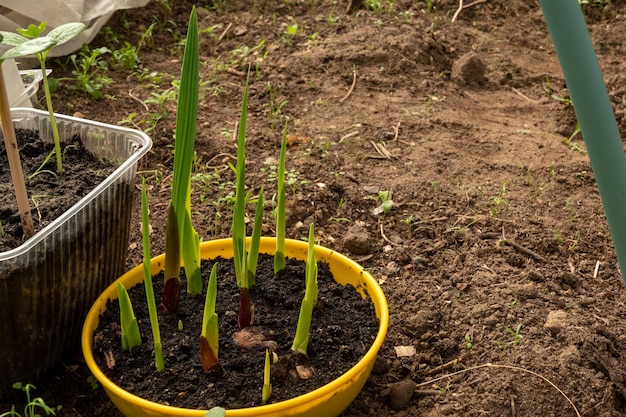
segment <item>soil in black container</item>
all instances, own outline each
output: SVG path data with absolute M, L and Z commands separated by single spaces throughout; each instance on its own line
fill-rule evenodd
M 106 161 L 101 160 L 85 149 L 79 136 L 75 136 L 62 143 L 64 173 L 56 176 L 56 157 L 53 155 L 37 175 L 32 176 L 40 167 L 46 158 L 54 148 L 53 144 L 42 141 L 36 131 L 17 128 L 16 133 L 27 190 L 29 196 L 35 229 L 38 231 L 53 221 L 91 191 L 115 170 L 116 166 Z M 6 153 L 3 148 L 0 152 L 0 224 L 3 230 L 0 234 L 0 252 L 12 249 L 23 243 L 23 233 Z
M 133 394 L 152 401 L 183 408 L 204 409 L 220 406 L 228 409 L 260 406 L 266 346 L 272 346 L 281 359 L 289 357 L 305 287 L 304 262 L 288 258 L 287 268 L 277 275 L 273 275 L 273 257 L 261 254 L 259 261 L 256 285 L 250 290 L 255 313 L 253 326 L 242 333 L 238 328 L 237 315 L 239 296 L 232 260 L 218 259 L 218 289 L 216 311 L 219 316 L 219 358 L 221 369 L 216 372 L 205 373 L 200 365 L 199 342 L 205 294 L 193 298 L 186 295 L 184 273 L 179 309 L 177 313 L 169 315 L 158 313 L 165 360 L 165 370 L 157 372 L 154 365 L 153 344 L 143 283 L 135 286 L 129 292 L 144 344 L 128 352 L 121 350 L 118 301 L 110 301 L 94 336 L 94 355 L 100 368 L 112 381 Z M 379 326 L 371 299 L 363 299 L 351 285 L 343 286 L 334 281 L 327 265 L 319 262 L 319 300 L 313 316 L 307 357 L 303 355 L 291 356 L 290 366 L 279 372 L 278 363 L 272 366 L 273 393 L 270 403 L 286 400 L 311 391 L 332 381 L 356 364 L 369 349 L 376 336 Z M 156 298 L 158 305 L 163 285 L 163 275 L 153 277 Z M 204 261 L 202 266 L 205 291 L 213 261 Z M 257 341 L 246 347 L 240 344 L 242 337 L 247 340 Z

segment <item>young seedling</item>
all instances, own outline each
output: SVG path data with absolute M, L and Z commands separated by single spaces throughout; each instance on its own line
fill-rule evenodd
M 168 209 L 165 269 L 165 285 L 162 298 L 161 309 L 172 314 L 177 311 L 180 289 L 180 282 L 179 275 L 181 254 L 184 261 L 188 285 L 187 293 L 193 297 L 202 291 L 202 282 L 200 272 L 200 260 L 199 237 L 192 225 L 190 203 L 191 181 L 191 170 L 194 152 L 197 118 L 199 74 L 199 60 L 196 10 L 194 6 L 191 12 L 184 55 L 177 112 L 172 195 Z
M 286 141 L 288 121 L 286 121 L 283 132 L 277 177 L 277 198 L 276 221 L 276 248 L 274 258 L 274 273 L 276 274 L 285 268 L 285 241 L 286 213 L 285 202 L 286 198 L 285 183 L 285 170 L 286 148 Z
M 205 303 L 201 334 L 199 339 L 201 364 L 204 371 L 208 372 L 219 365 L 218 358 L 219 339 L 218 326 L 218 316 L 215 311 L 217 290 L 217 263 L 215 263 L 212 268 L 208 285 Z
M 250 326 L 254 316 L 250 299 L 249 288 L 255 284 L 255 271 L 249 272 L 249 258 L 258 259 L 258 243 L 252 242 L 248 253 L 246 249 L 245 206 L 250 197 L 245 192 L 245 148 L 248 94 L 248 81 L 246 81 L 243 94 L 242 107 L 239 124 L 238 137 L 237 164 L 235 169 L 236 177 L 235 206 L 234 204 L 232 232 L 233 254 L 237 284 L 240 290 L 240 303 L 238 317 L 238 322 L 240 329 Z M 260 236 L 261 221 L 255 220 L 253 237 Z M 257 215 L 262 210 L 263 200 L 262 193 L 257 204 Z M 254 264 L 256 270 L 256 260 Z
M 0 121 L 10 170 L 23 231 L 25 238 L 29 238 L 35 234 L 33 221 L 20 158 L 19 151 L 12 119 L 4 75 L 2 69 L 2 62 L 7 59 L 39 53 L 54 46 L 54 40 L 50 38 L 40 39 L 33 41 L 26 42 L 19 47 L 12 48 L 3 55 L 0 59 Z M 0 34 L 0 40 L 4 41 L 2 33 Z
M 53 408 L 47 405 L 41 397 L 31 398 L 30 390 L 37 388 L 31 384 L 24 384 L 20 382 L 17 382 L 12 385 L 14 389 L 22 390 L 25 394 L 27 403 L 22 414 L 16 411 L 13 405 L 10 411 L 0 414 L 0 417 L 40 417 L 43 415 L 37 410 L 39 409 L 46 415 L 56 415 L 56 410 L 60 410 L 62 407 L 60 406 Z
M 266 349 L 265 353 L 264 376 L 264 381 L 262 389 L 262 403 L 265 404 L 270 398 L 272 393 L 271 376 L 271 363 L 270 354 L 268 349 Z
M 42 74 L 45 96 L 55 147 L 54 153 L 56 157 L 57 172 L 60 176 L 63 172 L 62 155 L 58 130 L 53 110 L 50 88 L 47 75 L 45 62 L 50 50 L 54 47 L 65 43 L 79 35 L 86 28 L 85 24 L 78 22 L 67 23 L 51 30 L 46 36 L 41 36 L 47 27 L 47 22 L 42 22 L 38 25 L 31 24 L 25 29 L 17 29 L 17 33 L 0 31 L 2 37 L 2 43 L 14 47 L 5 54 L 5 58 L 12 57 L 22 57 L 30 55 L 35 55 L 40 64 Z M 50 158 L 52 154 L 43 162 L 42 166 L 46 164 Z M 38 50 L 43 45 L 47 45 L 44 49 Z
M 142 342 L 137 322 L 128 293 L 125 287 L 124 287 L 119 280 L 117 284 L 118 290 L 118 296 L 120 311 L 121 333 L 121 338 L 122 348 L 125 350 L 130 350 L 136 346 L 141 346 Z
M 142 183 L 141 205 L 142 209 L 142 228 L 143 250 L 143 267 L 144 283 L 154 344 L 155 360 L 156 370 L 160 371 L 164 369 L 164 360 L 157 314 L 157 310 L 152 281 L 152 277 L 150 267 L 150 234 L 148 207 L 145 178 Z
M 511 346 L 514 350 L 522 341 L 523 337 L 520 333 L 522 324 L 518 324 L 515 330 L 507 326 L 504 326 L 505 331 L 511 335 L 512 335 L 512 340 L 508 342 L 493 341 L 498 345 L 505 351 Z
M 310 225 L 308 244 L 308 250 L 305 273 L 306 286 L 305 295 L 302 301 L 296 332 L 293 344 L 291 350 L 295 351 L 306 355 L 308 346 L 310 329 L 313 311 L 317 304 L 318 292 L 318 283 L 317 279 L 318 273 L 318 268 L 314 250 L 314 224 Z
M 371 211 L 375 215 L 383 214 L 387 214 L 393 207 L 392 194 L 392 190 L 380 190 L 377 194 L 377 201 L 380 201 L 380 205 Z

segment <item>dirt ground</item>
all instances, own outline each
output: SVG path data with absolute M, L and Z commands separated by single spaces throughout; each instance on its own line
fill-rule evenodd
M 288 175 L 292 185 L 288 194 L 288 238 L 302 238 L 313 220 L 320 243 L 351 255 L 378 279 L 390 305 L 390 328 L 367 387 L 341 416 L 571 416 L 602 417 L 626 415 L 626 325 L 626 296 L 603 210 L 582 137 L 575 133 L 576 119 L 554 49 L 538 3 L 520 0 L 478 2 L 462 10 L 453 23 L 458 1 L 382 1 L 383 11 L 363 7 L 348 9 L 348 1 L 296 0 L 270 1 L 224 1 L 198 4 L 201 30 L 201 96 L 193 197 L 194 223 L 203 240 L 229 236 L 229 193 L 233 191 L 235 145 L 232 134 L 239 113 L 246 68 L 251 65 L 248 135 L 248 184 L 252 190 L 271 189 L 283 124 L 289 117 Z M 192 1 L 170 1 L 172 9 L 155 0 L 143 9 L 117 13 L 91 47 L 121 48 L 126 41 L 136 45 L 144 31 L 154 22 L 153 42 L 145 41 L 140 52 L 144 75 L 156 70 L 163 79 L 141 82 L 136 72 L 111 68 L 107 74 L 114 80 L 100 101 L 69 88 L 71 81 L 61 81 L 54 100 L 57 111 L 115 124 L 123 121 L 149 131 L 155 147 L 140 168 L 149 182 L 154 254 L 162 251 L 171 170 L 175 102 L 156 103 L 144 101 L 169 89 L 180 74 L 181 46 Z M 621 129 L 626 129 L 625 97 L 626 3 L 591 1 L 584 10 Z M 49 404 L 63 406 L 59 416 L 120 417 L 100 389 L 90 387 L 87 369 L 77 353 L 37 390 Z M 136 214 L 131 233 L 128 266 L 141 262 L 140 231 Z M 399 382 L 409 380 L 422 384 L 407 402 L 396 395 Z M 375 212 L 382 201 L 379 191 L 390 191 L 393 206 L 387 213 Z M 56 77 L 70 77 L 71 64 L 65 66 L 53 62 Z M 432 379 L 464 368 L 467 372 L 432 383 Z M 271 235 L 273 223 L 269 207 L 265 219 Z

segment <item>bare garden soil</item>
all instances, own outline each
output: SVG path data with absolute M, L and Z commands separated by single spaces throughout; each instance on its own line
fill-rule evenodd
M 390 330 L 367 385 L 343 416 L 574 416 L 573 406 L 538 374 L 558 386 L 584 416 L 626 416 L 626 295 L 588 156 L 580 134 L 575 134 L 576 118 L 554 49 L 538 3 L 522 0 L 477 2 L 457 13 L 457 0 L 432 1 L 398 0 L 378 12 L 348 1 L 231 1 L 200 3 L 202 80 L 193 201 L 194 223 L 203 240 L 229 236 L 234 174 L 227 165 L 235 162 L 234 130 L 239 114 L 245 72 L 251 64 L 248 134 L 248 185 L 255 194 L 262 184 L 271 196 L 283 122 L 289 117 L 288 173 L 292 184 L 288 196 L 288 238 L 304 238 L 312 221 L 321 244 L 347 254 L 370 270 L 385 291 L 390 311 Z M 113 79 L 99 102 L 73 89 L 71 81 L 61 81 L 54 101 L 57 111 L 106 122 L 133 125 L 149 131 L 155 146 L 140 168 L 150 187 L 153 254 L 162 253 L 171 170 L 175 102 L 155 100 L 179 78 L 184 34 L 192 1 L 171 1 L 171 11 L 155 0 L 143 9 L 114 14 L 107 29 L 90 45 L 117 50 L 127 41 L 135 45 L 149 26 L 155 22 L 152 41 L 145 41 L 140 50 L 142 77 L 137 72 L 112 67 L 106 74 Z M 616 0 L 585 5 L 585 13 L 622 134 L 626 137 L 626 3 Z M 121 417 L 98 386 L 92 388 L 84 361 L 79 354 L 69 357 L 36 391 L 51 405 L 62 405 L 61 416 Z M 128 256 L 129 268 L 141 261 L 141 237 L 136 204 Z M 409 399 L 397 395 L 398 383 L 409 380 L 422 384 Z M 392 191 L 393 208 L 384 214 L 373 211 L 382 203 L 378 191 Z M 71 77 L 72 62 L 52 62 L 56 77 Z M 266 234 L 273 235 L 273 222 L 269 206 L 265 214 Z M 469 371 L 434 382 L 428 381 L 465 368 Z M 469 369 L 489 363 L 514 367 Z M 153 71 L 162 78 L 145 79 Z

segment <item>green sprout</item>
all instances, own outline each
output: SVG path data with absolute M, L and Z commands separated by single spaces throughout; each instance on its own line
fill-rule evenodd
M 257 201 L 254 223 L 250 246 L 248 251 L 247 260 L 247 273 L 249 277 L 249 284 L 254 285 L 256 281 L 256 273 L 259 254 L 260 240 L 262 232 L 263 212 L 265 202 L 264 197 L 263 187 L 261 187 Z
M 55 410 L 59 410 L 63 407 L 60 406 L 53 408 L 47 405 L 41 397 L 31 398 L 30 390 L 37 388 L 31 384 L 24 384 L 20 382 L 16 382 L 11 386 L 16 389 L 21 390 L 25 393 L 27 403 L 22 414 L 16 411 L 13 405 L 10 411 L 0 414 L 0 417 L 40 417 L 43 415 L 36 411 L 40 409 L 47 415 L 56 415 Z
M 194 6 L 191 12 L 184 55 L 177 112 L 176 125 L 173 180 L 172 185 L 172 195 L 168 209 L 165 270 L 165 285 L 163 293 L 161 307 L 165 312 L 173 313 L 177 311 L 180 288 L 179 274 L 181 253 L 184 261 L 188 285 L 187 293 L 193 297 L 202 291 L 202 281 L 200 273 L 200 258 L 199 237 L 192 224 L 190 203 L 191 181 L 191 171 L 193 158 L 197 120 L 199 73 L 199 60 L 196 10 Z
M 218 263 L 215 263 L 212 268 L 208 285 L 206 296 L 201 334 L 199 339 L 200 343 L 200 357 L 203 370 L 207 372 L 219 365 L 218 358 L 219 339 L 218 328 L 218 316 L 215 311 L 217 290 L 217 269 Z
M 378 190 L 376 201 L 380 201 L 380 205 L 371 211 L 374 215 L 385 214 L 389 213 L 393 207 L 392 192 L 391 190 Z
M 317 279 L 318 273 L 318 267 L 314 250 L 314 224 L 310 225 L 308 244 L 308 250 L 305 273 L 306 286 L 305 295 L 302 301 L 294 340 L 291 350 L 307 355 L 307 351 L 313 310 L 316 307 L 318 295 L 318 283 Z
M 513 329 L 507 326 L 504 326 L 504 330 L 512 336 L 512 340 L 508 342 L 504 342 L 497 340 L 493 342 L 499 345 L 505 352 L 510 346 L 514 349 L 522 342 L 523 337 L 520 333 L 522 325 L 520 322 L 515 329 Z
M 152 281 L 150 266 L 150 240 L 148 207 L 146 187 L 146 182 L 143 178 L 142 185 L 141 201 L 142 215 L 142 228 L 143 250 L 143 267 L 144 283 L 149 314 L 154 344 L 155 362 L 157 371 L 164 370 L 164 360 L 157 314 L 157 310 Z
M 118 290 L 118 296 L 120 311 L 121 333 L 121 338 L 122 348 L 125 350 L 130 350 L 136 346 L 141 346 L 142 342 L 137 321 L 134 313 L 129 295 L 125 287 L 118 280 L 117 284 Z
M 262 403 L 265 404 L 270 398 L 272 393 L 271 376 L 271 363 L 269 351 L 267 348 L 265 352 L 264 375 L 264 381 L 262 389 Z
M 241 329 L 250 326 L 253 320 L 253 309 L 250 302 L 249 288 L 255 284 L 255 273 L 248 273 L 249 265 L 248 261 L 249 257 L 258 258 L 258 245 L 252 241 L 249 254 L 246 249 L 245 207 L 250 195 L 245 193 L 245 148 L 248 94 L 248 80 L 246 80 L 243 95 L 238 134 L 237 164 L 235 169 L 236 175 L 236 183 L 235 202 L 233 212 L 232 239 L 233 247 L 233 257 L 237 284 L 240 290 L 240 303 L 238 317 L 238 324 Z M 260 235 L 261 222 L 255 220 L 253 235 Z M 261 195 L 257 205 L 257 213 L 262 209 L 263 199 Z M 253 252 L 256 248 L 257 253 Z
M 43 84 L 48 112 L 54 140 L 55 147 L 54 154 L 56 155 L 57 171 L 59 175 L 63 173 L 62 158 L 62 154 L 58 129 L 53 110 L 50 88 L 47 75 L 45 62 L 50 50 L 54 47 L 65 43 L 79 35 L 86 27 L 84 23 L 76 22 L 68 23 L 57 27 L 51 30 L 46 36 L 41 36 L 46 28 L 48 22 L 42 22 L 38 25 L 31 24 L 25 29 L 17 29 L 17 33 L 0 31 L 2 37 L 2 43 L 14 47 L 4 55 L 3 59 L 22 57 L 30 55 L 35 55 L 40 64 L 43 80 Z M 51 153 L 41 166 L 46 164 L 52 155 Z
M 286 148 L 286 141 L 288 120 L 287 122 L 286 120 L 283 132 L 277 177 L 277 187 L 278 191 L 277 196 L 276 225 L 276 248 L 274 258 L 274 273 L 276 274 L 285 268 L 285 227 L 286 222 L 285 205 L 286 194 L 285 187 L 285 170 Z

